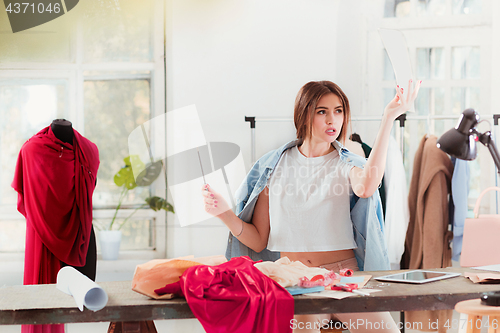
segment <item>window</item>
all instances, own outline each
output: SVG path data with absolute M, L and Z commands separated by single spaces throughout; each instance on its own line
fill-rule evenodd
M 94 226 L 109 224 L 117 205 L 120 189 L 113 183 L 113 176 L 124 164 L 123 160 L 128 154 L 128 135 L 139 125 L 165 112 L 164 77 L 164 47 L 163 0 L 142 0 L 139 7 L 134 0 L 123 0 L 118 2 L 85 1 L 78 4 L 79 15 L 66 15 L 45 24 L 17 34 L 0 34 L 0 46 L 4 51 L 0 55 L 0 161 L 0 252 L 22 252 L 24 248 L 25 218 L 16 211 L 17 193 L 10 187 L 19 150 L 24 142 L 57 118 L 65 118 L 73 122 L 73 127 L 98 146 L 100 153 L 100 163 L 97 186 L 93 197 L 94 211 Z M 121 250 L 149 250 L 145 256 L 165 257 L 165 213 L 156 213 L 149 209 L 140 209 L 123 227 Z M 118 222 L 126 217 L 150 195 L 165 197 L 165 186 L 159 182 L 149 187 L 138 187 L 129 193 L 118 215 Z M 8 20 L 0 19 L 0 30 L 9 31 Z M 78 22 L 72 22 L 78 16 Z
M 411 17 L 434 16 L 444 16 L 449 15 L 450 9 L 453 15 L 457 15 L 482 14 L 482 0 L 385 0 L 384 5 L 384 18 L 395 17 Z
M 492 76 L 486 69 L 491 67 L 492 50 L 489 44 L 492 32 L 491 0 L 410 0 L 406 1 L 390 0 L 379 0 L 384 9 L 382 16 L 371 27 L 401 30 L 405 36 L 415 79 L 424 80 L 416 104 L 416 113 L 407 115 L 404 132 L 404 144 L 403 151 L 408 184 L 411 178 L 414 155 L 422 137 L 428 133 L 439 136 L 449 129 L 455 126 L 459 116 L 465 108 L 473 108 L 480 113 L 481 117 L 492 122 L 493 106 L 490 101 Z M 373 109 L 381 110 L 395 94 L 395 80 L 390 62 L 376 30 L 367 28 L 370 58 L 367 63 L 367 76 L 369 82 L 379 84 L 369 84 L 368 90 L 370 105 L 366 102 L 363 108 L 366 115 Z M 469 201 L 469 207 L 471 210 L 481 190 L 494 184 L 496 175 L 493 162 L 486 148 L 478 145 L 479 157 L 471 163 L 471 175 Z M 485 124 L 480 124 L 480 130 L 485 131 L 491 129 Z M 396 137 L 400 136 L 400 128 L 395 125 Z M 493 209 L 494 201 L 489 204 Z
M 388 0 L 385 2 L 384 13 L 384 17 L 405 17 L 409 15 L 410 9 L 410 1 L 408 0 Z
M 417 15 L 420 16 L 441 16 L 445 15 L 446 11 L 446 1 L 444 0 L 419 0 L 417 3 Z
M 482 5 L 481 0 L 453 0 L 452 6 L 453 14 L 480 14 L 482 10 Z

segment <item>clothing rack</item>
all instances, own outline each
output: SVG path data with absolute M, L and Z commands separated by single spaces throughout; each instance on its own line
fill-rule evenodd
M 404 164 L 404 129 L 406 121 L 422 120 L 426 120 L 429 122 L 432 120 L 458 120 L 461 114 L 457 115 L 412 115 L 408 115 L 405 113 L 398 117 L 395 121 L 399 121 L 400 133 L 400 144 L 403 161 Z M 256 162 L 255 127 L 257 122 L 292 122 L 294 118 L 288 117 L 265 117 L 245 116 L 245 121 L 250 123 L 251 133 L 251 162 L 252 164 Z M 351 122 L 362 121 L 381 121 L 383 117 L 371 116 L 363 116 L 359 117 L 352 117 Z M 482 120 L 489 119 L 493 119 L 493 125 L 495 128 L 499 124 L 500 114 L 486 114 L 481 116 Z M 500 194 L 495 190 L 496 214 L 499 212 L 498 195 Z M 497 143 L 496 136 L 496 129 L 491 128 L 495 144 Z M 495 186 L 498 186 L 498 170 L 495 170 Z
M 398 117 L 395 121 L 399 121 L 399 127 L 401 128 L 400 135 L 400 145 L 404 163 L 404 136 L 403 134 L 406 121 L 421 120 L 426 120 L 430 123 L 430 120 L 458 120 L 461 115 L 426 115 L 428 116 L 408 115 L 405 113 Z M 293 122 L 293 118 L 289 117 L 265 117 L 245 116 L 245 122 L 250 122 L 251 134 L 251 162 L 252 164 L 256 162 L 255 126 L 257 122 Z M 383 117 L 371 116 L 363 116 L 361 117 L 352 117 L 350 122 L 363 121 L 381 121 Z M 489 114 L 485 115 L 481 115 L 482 120 L 494 118 L 494 126 L 497 126 L 500 118 L 500 114 Z M 493 135 L 495 142 L 496 144 L 496 136 Z M 497 208 L 497 214 L 498 212 L 498 206 Z
M 400 133 L 400 145 L 403 161 L 404 164 L 404 129 L 406 121 L 422 120 L 426 120 L 429 122 L 432 120 L 458 120 L 461 115 L 429 115 L 425 116 L 413 115 L 408 115 L 405 113 L 398 117 L 395 121 L 399 121 Z M 289 122 L 293 121 L 293 118 L 287 117 L 260 117 L 250 116 L 252 117 L 245 116 L 245 121 L 250 123 L 251 133 L 251 164 L 256 162 L 255 128 L 257 122 Z M 351 122 L 360 121 L 381 121 L 383 117 L 369 116 L 365 116 L 361 117 L 352 117 Z M 481 115 L 482 120 L 493 118 L 494 124 L 493 126 L 498 126 L 498 122 L 500 118 L 500 114 Z M 498 192 L 495 190 L 496 198 L 496 212 L 498 215 Z M 492 127 L 493 135 L 493 139 L 496 144 L 496 131 Z M 405 319 L 404 312 L 401 312 L 400 320 L 404 323 Z M 495 175 L 495 185 L 498 186 L 498 177 Z M 405 333 L 404 325 L 401 333 Z

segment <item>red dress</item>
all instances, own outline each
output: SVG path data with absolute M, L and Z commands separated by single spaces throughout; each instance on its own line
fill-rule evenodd
M 61 261 L 73 266 L 84 266 L 86 259 L 92 225 L 92 195 L 95 188 L 99 159 L 97 146 L 74 130 L 73 145 L 63 142 L 56 138 L 49 125 L 31 138 L 23 145 L 19 154 L 12 186 L 18 193 L 18 210 L 26 217 L 26 235 L 24 285 L 56 283 L 57 274 L 61 266 Z M 64 332 L 64 325 L 23 325 L 22 332 L 38 332 L 42 333 Z

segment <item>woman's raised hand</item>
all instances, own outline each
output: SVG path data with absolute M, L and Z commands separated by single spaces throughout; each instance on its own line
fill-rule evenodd
M 390 120 L 394 120 L 402 114 L 410 109 L 410 107 L 415 100 L 418 94 L 420 87 L 422 81 L 418 81 L 415 86 L 414 90 L 412 92 L 412 80 L 410 80 L 408 86 L 408 90 L 405 92 L 403 88 L 398 85 L 396 88 L 396 96 L 389 102 L 385 108 L 384 112 L 384 116 L 388 117 Z
M 205 211 L 213 216 L 217 216 L 231 209 L 225 200 L 220 193 L 215 192 L 208 184 L 202 185 L 202 192 L 204 203 Z

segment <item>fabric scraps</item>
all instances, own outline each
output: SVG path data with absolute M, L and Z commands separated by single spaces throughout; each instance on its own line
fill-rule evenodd
M 306 277 L 310 279 L 317 275 L 324 275 L 329 272 L 327 269 L 315 267 L 309 267 L 298 261 L 292 261 L 287 257 L 283 257 L 274 262 L 270 261 L 259 262 L 255 264 L 255 267 L 268 277 L 275 281 L 283 287 L 297 286 L 301 277 Z

